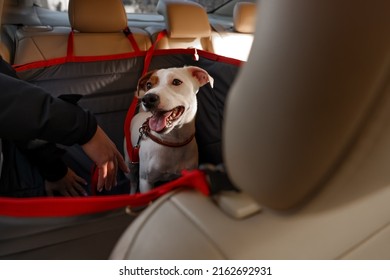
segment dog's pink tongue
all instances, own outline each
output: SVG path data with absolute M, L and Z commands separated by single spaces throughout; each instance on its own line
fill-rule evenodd
M 149 120 L 149 126 L 151 130 L 157 132 L 161 132 L 166 126 L 167 122 L 167 118 L 170 116 L 171 112 L 166 112 L 168 113 L 160 114 L 154 114 Z

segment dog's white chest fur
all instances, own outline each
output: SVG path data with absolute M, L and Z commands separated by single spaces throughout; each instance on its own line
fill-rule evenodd
M 131 124 L 131 142 L 134 147 L 139 140 L 140 147 L 139 152 L 139 191 L 144 192 L 149 191 L 158 182 L 168 181 L 178 177 L 183 169 L 195 169 L 198 165 L 198 150 L 195 138 L 195 117 L 197 109 L 196 94 L 200 87 L 209 82 L 212 86 L 213 80 L 206 71 L 200 68 L 192 66 L 188 67 L 163 69 L 147 73 L 138 81 L 137 95 L 141 100 L 142 110 L 133 117 Z M 140 126 L 144 127 L 142 138 L 140 139 Z

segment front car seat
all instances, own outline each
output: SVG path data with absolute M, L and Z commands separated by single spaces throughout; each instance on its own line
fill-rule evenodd
M 231 90 L 226 108 L 224 135 L 224 151 L 227 173 L 238 188 L 262 206 L 263 210 L 247 217 L 233 218 L 213 200 L 194 191 L 183 190 L 168 194 L 146 209 L 124 233 L 110 256 L 114 259 L 390 259 L 390 253 L 390 35 L 390 1 L 376 0 L 368 2 L 344 1 L 285 1 L 263 0 L 257 14 L 255 38 L 250 56 Z

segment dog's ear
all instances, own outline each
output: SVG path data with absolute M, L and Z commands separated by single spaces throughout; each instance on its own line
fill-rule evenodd
M 199 87 L 200 87 L 208 83 L 210 83 L 210 84 L 212 88 L 214 84 L 214 80 L 208 73 L 208 72 L 201 68 L 194 66 L 188 66 L 187 69 L 194 78 L 198 81 Z
M 148 72 L 141 77 L 138 82 L 137 88 L 136 95 L 137 98 L 141 98 L 145 93 L 147 90 L 146 85 L 148 81 L 149 81 L 151 76 L 155 73 L 155 70 Z

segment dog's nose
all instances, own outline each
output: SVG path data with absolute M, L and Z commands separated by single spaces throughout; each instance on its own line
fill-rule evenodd
M 148 93 L 150 94 L 146 94 L 142 99 L 142 102 L 145 107 L 149 109 L 155 108 L 158 105 L 160 100 L 158 95 L 153 93 Z

